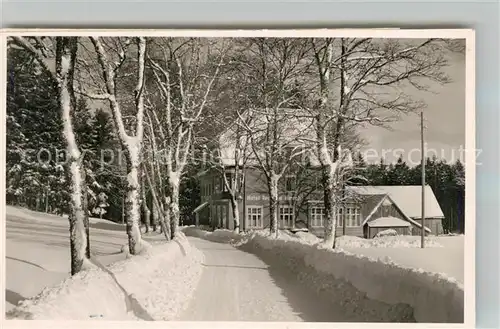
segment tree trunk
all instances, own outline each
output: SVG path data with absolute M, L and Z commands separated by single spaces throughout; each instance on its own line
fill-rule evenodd
M 129 150 L 128 162 L 127 189 L 127 194 L 125 204 L 126 230 L 128 237 L 130 255 L 135 255 L 139 252 L 138 247 L 140 247 L 141 237 L 139 225 L 140 221 L 140 198 L 139 191 L 140 193 L 139 172 L 139 162 L 138 155 L 134 153 L 133 145 L 130 145 Z
M 125 222 L 125 196 L 123 196 L 122 199 L 122 204 L 121 221 L 123 225 Z
M 149 231 L 149 226 L 150 222 L 151 212 L 148 206 L 147 201 L 146 185 L 143 178 L 143 183 L 141 188 L 142 196 L 142 203 L 144 218 L 145 228 L 145 232 L 148 233 Z
M 164 199 L 164 205 L 161 206 L 161 215 L 159 220 L 161 233 L 162 232 L 167 240 L 168 241 L 170 241 L 171 237 L 171 231 L 170 212 L 169 208 L 170 204 L 169 199 L 170 198 L 166 197 Z
M 162 204 L 162 200 L 160 200 L 157 194 L 154 186 L 150 176 L 146 170 L 146 177 L 150 188 L 153 204 L 152 203 L 153 209 L 153 214 L 155 226 L 154 228 L 156 231 L 156 224 L 159 223 L 160 229 L 160 233 L 163 233 L 168 242 L 170 239 L 170 232 L 167 225 L 165 217 L 168 217 L 168 208 Z M 167 204 L 165 199 L 165 205 L 169 206 Z
M 179 204 L 179 176 L 177 172 L 170 174 L 169 181 L 169 210 L 171 238 L 175 238 L 179 228 L 179 219 L 180 215 Z
M 336 191 L 335 186 L 336 182 L 335 177 L 338 165 L 337 161 L 332 161 L 329 151 L 326 134 L 324 114 L 320 112 L 320 113 L 317 117 L 317 126 L 316 130 L 317 134 L 317 149 L 319 161 L 322 169 L 322 175 L 324 195 L 324 200 L 325 214 L 326 218 L 324 224 L 324 242 L 327 247 L 335 248 L 336 238 L 336 200 L 335 195 Z M 319 111 L 325 111 L 324 107 L 326 103 L 326 99 L 324 97 L 321 102 L 322 107 Z M 334 156 L 339 157 L 335 152 Z
M 77 37 L 56 37 L 56 76 L 58 88 L 59 104 L 62 113 L 63 125 L 63 134 L 66 144 L 66 148 L 68 156 L 68 163 L 71 195 L 69 219 L 70 241 L 71 267 L 71 274 L 74 275 L 81 271 L 86 260 L 87 242 L 83 196 L 85 188 L 85 182 L 80 160 L 81 156 L 74 133 L 71 114 L 74 109 L 76 104 L 76 100 L 73 87 L 74 75 L 74 70 L 78 45 Z
M 88 190 L 86 184 L 85 185 L 86 177 L 85 172 L 83 168 L 82 169 L 82 177 L 84 184 L 84 186 L 82 186 L 83 191 L 84 191 L 83 195 L 83 199 L 84 221 L 84 226 L 85 228 L 87 245 L 86 250 L 86 257 L 90 259 L 91 256 L 90 251 L 90 227 L 88 209 Z
M 268 182 L 269 198 L 270 220 L 270 230 L 271 234 L 274 234 L 278 238 L 278 221 L 277 216 L 278 194 L 278 177 L 274 174 L 272 174 Z
M 239 209 L 239 205 L 235 194 L 233 195 L 231 195 L 230 201 L 231 203 L 232 211 L 234 226 L 234 232 L 237 234 L 241 233 L 240 232 L 240 226 Z
M 87 245 L 88 241 L 85 226 L 85 215 L 83 205 L 83 193 L 82 189 L 83 185 L 82 172 L 81 168 L 77 160 L 71 158 L 68 163 L 71 174 L 71 207 L 69 215 L 70 244 L 71 262 L 71 275 L 75 275 L 81 271 L 85 260 L 88 256 L 88 250 Z
M 152 224 L 151 222 L 153 232 L 157 232 L 158 226 L 159 215 L 159 211 L 158 206 L 154 203 L 153 202 L 152 209 Z
M 49 211 L 49 188 L 46 189 L 45 200 L 45 212 L 48 213 Z
M 326 219 L 324 223 L 325 235 L 324 242 L 328 247 L 335 248 L 336 238 L 337 217 L 335 191 L 335 182 L 334 171 L 331 165 L 326 165 L 323 170 L 324 184 L 324 202 Z

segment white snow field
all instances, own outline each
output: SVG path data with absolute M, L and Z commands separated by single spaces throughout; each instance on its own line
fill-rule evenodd
M 212 232 L 201 231 L 193 227 L 183 229 L 186 235 L 204 239 L 204 251 L 208 261 L 219 261 L 209 273 L 205 270 L 189 310 L 191 314 L 201 311 L 200 320 L 226 320 L 217 317 L 221 314 L 214 311 L 219 307 L 231 310 L 225 317 L 231 317 L 238 312 L 248 315 L 249 309 L 255 310 L 251 320 L 257 321 L 266 317 L 270 320 L 279 318 L 285 321 L 294 317 L 307 321 L 394 322 L 463 323 L 464 297 L 463 284 L 449 277 L 427 270 L 408 267 L 383 259 L 374 259 L 340 249 L 336 250 L 322 248 L 318 239 L 307 233 L 290 234 L 282 231 L 278 239 L 269 237 L 268 232 L 255 232 L 248 234 L 237 235 L 229 231 L 219 230 Z M 406 254 L 409 250 L 416 251 L 415 242 L 386 244 L 400 246 L 389 248 L 358 248 L 360 253 L 375 249 L 386 250 L 392 249 L 395 253 Z M 221 269 L 232 265 L 235 279 L 228 279 L 225 275 L 228 271 Z M 447 250 L 446 241 L 443 246 L 427 250 Z M 270 281 L 281 288 L 281 295 L 273 286 Z M 273 309 L 272 315 L 265 314 L 265 309 Z M 213 305 L 212 311 L 202 309 L 208 305 Z M 261 268 L 260 272 L 241 267 Z M 264 294 L 267 298 L 255 297 L 253 292 L 258 292 L 258 297 Z M 217 247 L 221 254 L 214 257 Z M 241 264 L 241 259 L 246 259 L 249 263 Z M 213 291 L 210 285 L 216 285 L 217 289 Z M 227 298 L 235 302 L 226 304 Z M 242 251 L 249 253 L 243 257 Z M 317 306 L 314 301 L 321 301 Z
M 451 280 L 455 280 L 459 282 L 463 285 L 464 281 L 464 235 L 458 235 L 456 236 L 442 236 L 432 237 L 426 241 L 425 248 L 420 248 L 420 237 L 413 237 L 410 248 L 403 248 L 396 246 L 391 247 L 390 243 L 384 246 L 373 247 L 361 246 L 356 245 L 343 247 L 344 250 L 357 254 L 380 260 L 393 262 L 403 266 L 418 269 L 422 269 L 428 272 L 439 273 L 447 277 Z M 383 237 L 387 240 L 392 240 L 398 237 Z
M 450 236 L 444 235 L 426 237 L 425 242 L 425 248 L 421 249 L 421 238 L 418 236 L 383 236 L 379 238 L 370 239 L 366 239 L 350 236 L 342 236 L 337 239 L 337 244 L 338 248 L 356 254 L 365 256 L 387 262 L 392 262 L 402 266 L 422 270 L 433 273 L 439 273 L 447 277 L 451 280 L 456 280 L 462 284 L 464 283 L 464 236 L 460 235 Z M 321 240 L 312 234 L 304 232 L 299 232 L 294 235 L 305 243 L 318 244 Z
M 67 218 L 35 212 L 20 208 L 7 207 L 6 289 L 7 311 L 7 319 L 59 320 L 128 320 L 132 319 L 145 320 L 171 320 L 186 308 L 202 272 L 203 253 L 192 247 L 183 235 L 167 244 L 161 234 L 152 234 L 144 237 L 153 247 L 145 249 L 141 255 L 130 257 L 120 250 L 127 240 L 124 226 L 103 220 L 91 219 L 91 245 L 93 256 L 93 267 L 70 278 L 69 271 L 69 238 Z

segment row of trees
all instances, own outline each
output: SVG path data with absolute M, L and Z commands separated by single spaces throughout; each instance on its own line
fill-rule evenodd
M 70 193 L 67 189 L 67 177 L 65 170 L 66 155 L 63 137 L 61 133 L 62 122 L 57 103 L 57 86 L 55 80 L 23 51 L 13 49 L 8 52 L 7 117 L 7 188 L 6 195 L 8 203 L 20 205 L 36 210 L 61 214 L 68 213 Z M 85 164 L 89 211 L 97 216 L 103 216 L 109 209 L 109 200 L 114 192 L 121 189 L 120 177 L 111 170 L 100 170 L 100 151 L 116 143 L 108 113 L 100 109 L 91 110 L 85 99 L 79 98 L 72 117 L 78 142 L 86 152 L 84 158 Z
M 61 208 L 69 214 L 73 273 L 79 272 L 89 256 L 89 208 L 101 215 L 115 193 L 114 206 L 124 189 L 124 210 L 130 254 L 138 254 L 146 244 L 141 237 L 140 222 L 158 224 L 167 239 L 174 238 L 178 232 L 181 202 L 188 208 L 189 200 L 179 194 L 184 178 L 186 194 L 197 197 L 196 185 L 187 175 L 196 171 L 195 152 L 215 141 L 230 123 L 236 122 L 234 151 L 231 160 L 238 173 L 249 162 L 262 170 L 267 180 L 271 210 L 277 206 L 278 186 L 292 163 L 305 152 L 311 152 L 321 169 L 326 210 L 325 243 L 335 247 L 336 209 L 343 186 L 355 172 L 352 159 L 343 156 L 342 149 L 354 147 L 358 141 L 356 130 L 366 124 L 387 125 L 401 114 L 421 109 L 424 104 L 409 97 L 405 91 L 409 88 L 428 89 L 427 82 L 448 83 L 448 78 L 442 70 L 448 64 L 445 54 L 450 44 L 442 40 L 412 40 L 325 38 L 320 39 L 256 38 L 228 39 L 193 38 L 97 37 L 10 37 L 9 42 L 10 69 L 30 74 L 23 80 L 15 73 L 9 85 L 9 130 L 19 132 L 12 135 L 12 144 L 18 144 L 18 150 L 35 149 L 46 143 L 65 149 L 65 171 L 57 163 L 50 168 L 55 174 L 45 174 L 43 165 L 36 168 L 41 186 L 47 187 L 47 195 L 57 194 L 58 186 L 70 186 L 69 194 L 60 205 L 45 196 L 46 210 Z M 14 150 L 9 156 L 10 197 L 33 203 L 43 194 L 21 181 L 26 177 L 20 169 L 13 170 L 20 161 Z M 18 122 L 22 111 L 29 112 L 28 117 L 40 115 L 39 105 L 47 103 L 47 110 L 54 123 L 50 125 L 51 137 L 36 132 L 25 138 L 19 137 L 24 123 Z M 236 172 L 224 184 L 236 195 L 240 180 Z M 213 164 L 222 170 L 229 164 L 220 155 Z M 44 93 L 30 93 L 26 89 L 39 87 L 44 78 Z M 271 231 L 277 234 L 277 219 L 272 210 Z M 42 99 L 29 99 L 27 108 L 18 104 L 35 95 L 43 94 Z M 236 215 L 238 202 L 231 202 Z M 60 185 L 46 182 L 48 176 Z M 33 144 L 22 144 L 23 138 Z
M 358 129 L 368 124 L 385 126 L 398 119 L 401 115 L 422 110 L 426 105 L 408 95 L 411 89 L 429 90 L 429 83 L 444 84 L 450 81 L 444 71 L 447 61 L 445 54 L 451 44 L 442 40 L 414 40 L 407 42 L 388 40 L 334 38 L 320 39 L 271 39 L 251 38 L 238 43 L 240 54 L 230 62 L 237 68 L 231 76 L 239 81 L 239 88 L 233 89 L 233 101 L 238 103 L 236 127 L 224 139 L 237 140 L 233 148 L 234 153 L 229 163 L 219 160 L 218 167 L 223 169 L 229 165 L 237 168 L 231 182 L 224 178 L 224 183 L 231 196 L 235 227 L 239 227 L 236 197 L 239 187 L 238 182 L 245 165 L 255 165 L 263 171 L 268 186 L 271 231 L 277 234 L 276 210 L 278 199 L 278 187 L 282 182 L 288 169 L 295 173 L 304 171 L 306 180 L 311 176 L 306 165 L 297 160 L 304 158 L 304 153 L 310 153 L 309 158 L 320 168 L 326 216 L 325 225 L 325 244 L 335 247 L 335 238 L 337 206 L 344 200 L 343 187 L 357 176 L 356 166 L 350 155 L 359 145 Z

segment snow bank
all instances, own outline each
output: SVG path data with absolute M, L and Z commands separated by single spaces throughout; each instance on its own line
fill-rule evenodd
M 120 290 L 119 286 L 115 283 L 112 277 L 99 268 L 95 268 L 80 273 L 64 281 L 60 284 L 52 288 L 46 288 L 38 295 L 30 299 L 22 301 L 20 305 L 8 312 L 6 316 L 9 319 L 50 320 L 84 320 L 93 319 L 97 320 L 101 319 L 110 320 L 131 320 L 136 319 L 132 312 L 127 312 L 124 293 Z
M 185 235 L 190 236 L 201 238 L 209 241 L 221 243 L 235 243 L 241 240 L 245 235 L 241 234 L 236 234 L 234 231 L 225 229 L 219 229 L 212 232 L 202 230 L 194 226 L 190 226 L 188 227 L 184 227 L 182 230 Z
M 421 248 L 421 236 L 398 235 L 394 236 L 386 235 L 385 235 L 371 239 L 366 239 L 353 236 L 341 236 L 337 238 L 336 243 L 339 248 L 371 248 L 375 247 L 382 248 Z M 425 237 L 425 243 L 426 247 L 442 247 L 435 237 Z
M 354 321 L 385 322 L 463 323 L 464 293 L 463 286 L 455 280 L 442 275 L 404 267 L 387 260 L 374 259 L 350 253 L 341 249 L 332 250 L 322 247 L 321 240 L 312 234 L 305 232 L 290 234 L 280 231 L 277 239 L 269 236 L 269 231 L 258 231 L 248 234 L 237 235 L 231 231 L 219 230 L 210 233 L 192 227 L 184 229 L 186 234 L 213 241 L 231 243 L 248 252 L 256 254 L 270 265 L 281 265 L 297 275 L 300 280 L 319 293 L 327 294 L 334 305 Z M 364 241 L 363 246 L 367 248 L 377 246 L 413 246 L 413 240 L 390 236 L 370 240 L 348 237 L 339 238 L 339 245 L 361 245 L 360 240 Z
M 241 242 L 242 248 L 266 258 L 271 262 L 281 262 L 305 281 L 309 283 L 319 291 L 326 291 L 332 294 L 332 298 L 342 298 L 337 303 L 354 317 L 358 315 L 373 321 L 411 321 L 431 323 L 463 323 L 464 293 L 463 286 L 457 282 L 442 275 L 404 267 L 388 262 L 372 259 L 340 250 L 326 249 L 319 244 L 312 245 L 300 239 L 273 239 L 263 232 L 254 234 Z
M 381 231 L 376 234 L 375 237 L 378 238 L 385 236 L 398 236 L 398 232 L 396 230 L 392 229 L 388 229 Z
M 296 237 L 302 242 L 306 244 L 310 244 L 313 245 L 317 244 L 321 242 L 321 239 L 319 238 L 315 235 L 311 233 L 307 232 L 299 232 L 295 233 Z
M 47 288 L 34 298 L 22 301 L 19 305 L 7 314 L 7 318 L 16 319 L 53 320 L 153 320 L 170 320 L 175 318 L 177 314 L 186 308 L 201 275 L 203 255 L 200 251 L 190 245 L 184 235 L 180 233 L 179 237 L 168 243 L 155 244 L 150 248 L 145 249 L 142 254 L 113 264 L 107 268 L 94 261 L 94 267 L 67 279 L 57 286 L 52 288 Z

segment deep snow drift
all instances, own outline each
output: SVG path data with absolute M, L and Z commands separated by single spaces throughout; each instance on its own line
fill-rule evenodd
M 229 231 L 202 232 L 194 227 L 184 229 L 185 234 L 204 238 L 211 241 L 229 242 L 249 252 L 257 254 L 269 264 L 281 263 L 286 266 L 311 288 L 330 295 L 345 312 L 351 316 L 351 321 L 369 321 L 432 322 L 459 323 L 463 322 L 464 292 L 462 284 L 449 277 L 413 268 L 406 268 L 387 260 L 373 259 L 341 250 L 324 249 L 307 232 L 296 235 L 281 232 L 278 239 L 269 237 L 268 232 L 255 232 L 251 234 L 237 235 Z M 413 248 L 391 248 L 403 253 Z
M 23 285 L 31 286 L 27 291 L 33 292 L 22 297 L 34 297 L 20 302 L 17 308 L 10 307 L 7 318 L 43 320 L 128 320 L 132 319 L 145 320 L 171 320 L 186 307 L 197 284 L 202 271 L 203 253 L 192 247 L 182 234 L 174 241 L 166 243 L 162 235 L 150 236 L 148 245 L 152 246 L 144 250 L 143 254 L 131 257 L 120 251 L 122 244 L 126 242 L 126 235 L 122 225 L 96 219 L 92 219 L 92 224 L 101 224 L 99 229 L 91 229 L 93 257 L 93 264 L 90 269 L 69 278 L 69 268 L 67 219 L 57 216 L 37 213 L 23 209 L 7 207 L 7 299 L 13 302 L 12 295 L 23 289 Z M 42 290 L 43 285 L 49 287 Z
M 115 263 L 106 268 L 95 261 L 94 267 L 65 280 L 60 284 L 54 287 L 45 289 L 39 295 L 34 298 L 22 301 L 19 306 L 8 312 L 8 318 L 19 318 L 39 320 L 86 320 L 90 319 L 105 320 L 172 320 L 187 306 L 192 294 L 196 287 L 202 271 L 201 265 L 204 255 L 198 250 L 192 247 L 181 233 L 179 237 L 168 243 L 155 244 L 141 255 L 130 257 L 126 260 Z

